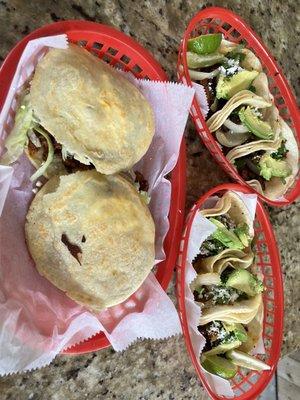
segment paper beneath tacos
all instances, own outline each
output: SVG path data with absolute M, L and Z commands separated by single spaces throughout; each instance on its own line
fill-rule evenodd
M 262 296 L 263 295 L 259 294 L 247 300 L 239 301 L 232 305 L 216 305 L 206 309 L 203 309 L 203 311 L 199 321 L 199 325 L 204 325 L 210 322 L 215 321 L 222 321 L 228 323 L 236 323 L 249 324 L 257 314 L 259 308 L 262 301 Z

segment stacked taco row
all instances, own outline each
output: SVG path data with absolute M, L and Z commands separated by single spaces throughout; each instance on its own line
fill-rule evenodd
M 229 162 L 233 164 L 242 178 L 251 186 L 260 193 L 271 199 L 276 199 L 283 195 L 293 183 L 298 170 L 298 147 L 292 131 L 285 121 L 280 117 L 279 112 L 274 103 L 273 97 L 269 89 L 267 77 L 259 60 L 252 51 L 241 45 L 223 39 L 220 33 L 199 36 L 188 40 L 187 62 L 191 79 L 200 82 L 205 88 L 210 109 L 207 121 L 208 128 L 215 136 Z
M 234 378 L 239 366 L 256 370 L 262 370 L 271 369 L 268 365 L 250 354 L 257 344 L 262 333 L 263 321 L 263 305 L 262 294 L 264 287 L 261 278 L 255 271 L 255 256 L 253 248 L 254 231 L 253 226 L 248 210 L 243 202 L 236 193 L 227 191 L 212 208 L 204 209 L 199 212 L 216 226 L 216 230 L 202 244 L 199 250 L 199 254 L 192 263 L 198 275 L 191 285 L 195 300 L 201 307 L 201 314 L 198 329 L 207 340 L 201 356 L 201 364 L 207 371 L 226 379 Z

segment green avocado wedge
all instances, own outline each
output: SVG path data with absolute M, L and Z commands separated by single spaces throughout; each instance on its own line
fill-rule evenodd
M 255 71 L 251 71 L 243 70 L 231 76 L 220 75 L 217 83 L 216 90 L 216 97 L 219 99 L 223 98 L 227 100 L 240 91 L 244 90 L 249 88 L 253 80 L 258 76 L 259 72 Z
M 230 379 L 234 377 L 236 375 L 238 368 L 237 366 L 225 358 L 216 355 L 208 356 L 204 356 L 204 354 L 201 358 L 201 363 L 204 368 L 205 369 L 209 372 L 213 374 L 217 375 L 225 379 Z
M 222 39 L 222 34 L 220 33 L 216 33 L 212 34 L 208 34 L 199 36 L 188 40 L 187 47 L 188 50 L 190 51 L 201 55 L 206 54 L 210 54 L 216 51 L 219 47 L 221 43 Z
M 260 120 L 258 116 L 257 117 L 249 105 L 247 108 L 243 107 L 239 112 L 239 117 L 243 125 L 247 128 L 256 136 L 261 139 L 265 139 L 268 140 L 273 139 L 274 135 L 274 134 L 271 127 L 267 122 Z
M 242 250 L 244 247 L 243 243 L 242 243 L 236 235 L 228 230 L 225 226 L 225 225 L 216 219 L 211 217 L 212 218 L 209 218 L 210 222 L 211 222 L 216 225 L 218 229 L 212 234 L 213 238 L 218 240 L 219 241 L 225 246 L 228 248 Z
M 284 160 L 280 160 L 274 159 L 271 155 L 267 154 L 266 154 L 261 157 L 261 158 L 258 164 L 259 170 L 260 168 L 260 175 L 265 179 L 268 181 L 273 177 L 277 177 L 283 179 L 291 175 L 292 171 L 292 170 L 288 163 Z
M 257 278 L 251 273 L 245 269 L 237 269 L 231 273 L 228 278 L 226 282 L 226 287 L 232 287 L 245 293 L 249 296 L 252 297 L 262 292 L 264 289 L 262 281 Z
M 246 342 L 248 338 L 247 332 L 243 325 L 239 323 L 228 323 L 222 322 L 223 326 L 228 333 L 233 332 L 234 334 L 236 339 L 243 343 L 244 342 Z

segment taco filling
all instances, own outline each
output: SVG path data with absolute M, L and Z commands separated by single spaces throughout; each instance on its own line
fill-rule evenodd
M 202 244 L 199 249 L 199 254 L 193 262 L 197 275 L 196 279 L 190 284 L 196 302 L 201 305 L 201 314 L 198 329 L 204 337 L 206 341 L 201 357 L 201 364 L 207 371 L 226 379 L 232 379 L 237 372 L 238 365 L 249 369 L 260 370 L 270 369 L 268 365 L 249 354 L 258 342 L 262 329 L 263 314 L 262 294 L 264 287 L 262 280 L 254 271 L 253 241 L 254 237 L 253 224 L 247 208 L 237 194 L 233 192 L 226 192 L 217 202 L 213 208 L 201 210 L 201 214 L 216 226 L 216 230 Z
M 260 61 L 253 53 L 241 44 L 232 43 L 222 38 L 222 34 L 213 34 L 203 35 L 190 39 L 187 46 L 187 63 L 191 79 L 202 84 L 205 90 L 210 109 L 207 118 L 207 126 L 214 135 L 227 159 L 232 163 L 244 180 L 258 191 L 271 199 L 275 199 L 283 195 L 292 184 L 297 173 L 298 155 L 298 149 L 296 141 L 290 127 L 283 121 L 274 103 L 272 94 L 269 89 L 267 76 L 263 71 Z

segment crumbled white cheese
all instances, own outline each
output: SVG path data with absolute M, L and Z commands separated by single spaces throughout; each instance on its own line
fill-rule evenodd
M 227 61 L 227 63 L 228 67 L 221 66 L 220 65 L 219 70 L 222 75 L 228 76 L 231 76 L 243 70 L 243 68 L 241 68 L 239 64 L 239 60 L 237 60 L 229 58 Z
M 259 118 L 262 118 L 262 114 L 257 107 L 253 107 L 255 108 L 252 108 L 252 112 Z
M 42 182 L 41 181 L 37 181 L 36 184 L 37 187 L 41 187 L 42 186 Z
M 226 75 L 226 70 L 222 65 L 221 67 L 220 65 L 219 70 L 222 75 Z
M 38 191 L 38 188 L 33 188 L 32 191 L 35 195 Z

